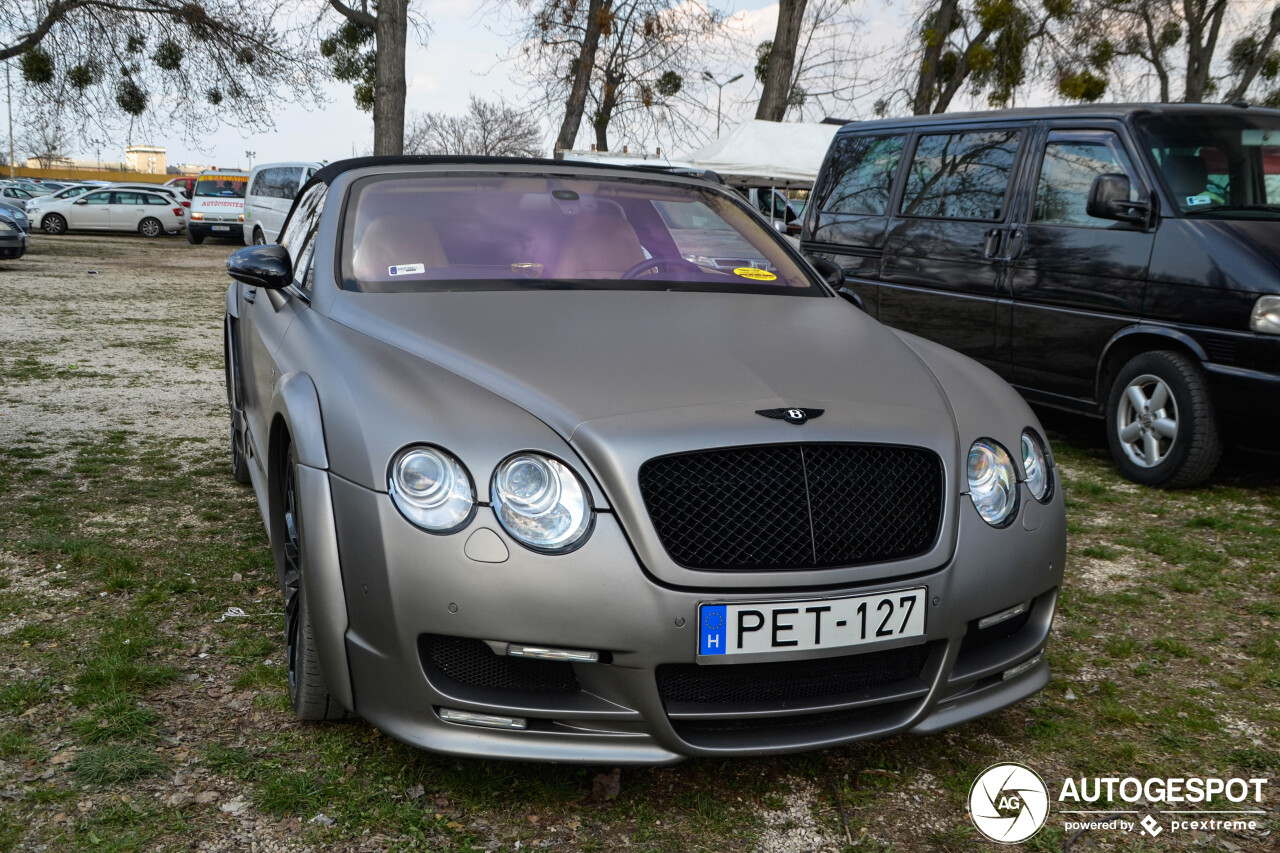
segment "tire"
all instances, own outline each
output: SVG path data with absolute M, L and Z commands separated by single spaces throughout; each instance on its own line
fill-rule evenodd
M 261 228 L 255 228 L 253 234 L 253 245 L 265 245 L 267 242 Z
M 54 213 L 48 213 L 41 219 L 41 228 L 46 234 L 55 235 L 65 234 L 68 229 L 67 222 L 62 215 Z
M 195 245 L 199 245 L 203 243 L 204 239 L 204 235 L 198 235 L 192 232 L 192 230 L 188 227 L 186 234 L 188 243 Z
M 153 217 L 147 217 L 140 222 L 138 228 L 139 233 L 144 237 L 155 238 L 164 234 L 165 230 L 161 222 Z
M 314 639 L 306 593 L 306 560 L 305 527 L 299 501 L 297 472 L 298 464 L 294 448 L 290 445 L 282 458 L 279 470 L 279 499 L 273 513 L 272 536 L 278 576 L 283 586 L 285 607 L 286 662 L 290 703 L 296 716 L 307 721 L 341 720 L 347 717 L 349 713 L 330 697 L 324 685 L 321 664 Z
M 1209 479 L 1222 455 L 1222 446 L 1210 395 L 1203 374 L 1191 358 L 1176 351 L 1152 351 L 1136 355 L 1120 369 L 1111 386 L 1106 411 L 1108 441 L 1113 457 L 1124 476 L 1140 484 L 1173 489 L 1192 486 Z

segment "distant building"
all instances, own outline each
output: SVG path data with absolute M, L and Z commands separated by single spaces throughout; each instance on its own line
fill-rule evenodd
M 136 145 L 125 148 L 125 162 L 129 171 L 151 174 L 166 174 L 166 149 L 162 147 L 142 145 Z

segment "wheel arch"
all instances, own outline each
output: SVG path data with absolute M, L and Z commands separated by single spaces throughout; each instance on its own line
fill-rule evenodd
M 349 622 L 339 554 L 318 396 L 310 377 L 302 372 L 284 375 L 277 384 L 272 400 L 268 444 L 268 490 L 273 519 L 281 505 L 280 465 L 287 460 L 287 447 L 293 445 L 298 461 L 297 484 L 306 549 L 304 588 L 325 687 L 332 699 L 348 711 L 356 711 L 345 638 Z M 281 535 L 273 530 L 273 547 Z
M 1159 350 L 1170 350 L 1183 353 L 1201 364 L 1209 359 L 1201 345 L 1186 333 L 1176 329 L 1159 326 L 1139 324 L 1120 330 L 1107 343 L 1099 360 L 1095 382 L 1095 398 L 1098 402 L 1098 410 L 1104 414 L 1112 383 L 1124 364 L 1141 353 Z

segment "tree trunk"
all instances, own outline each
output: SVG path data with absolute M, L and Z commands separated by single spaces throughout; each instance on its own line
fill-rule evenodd
M 1185 102 L 1201 103 L 1208 92 L 1210 81 L 1210 66 L 1226 8 L 1226 0 L 1183 0 L 1184 16 L 1187 29 L 1187 57 Z
M 602 18 L 612 12 L 612 0 L 589 0 L 586 25 L 581 51 L 576 66 L 569 96 L 565 102 L 566 112 L 555 145 L 555 155 L 558 160 L 563 150 L 572 149 L 577 137 L 584 114 L 590 81 L 595 68 L 595 61 L 600 39 Z
M 609 148 L 607 132 L 615 108 L 617 104 L 619 91 L 624 79 L 624 72 L 615 72 L 606 68 L 604 84 L 600 106 L 593 117 L 593 125 L 596 137 L 596 149 L 600 152 L 607 152 Z
M 404 148 L 406 81 L 406 48 L 408 24 L 407 20 L 408 0 L 379 0 L 376 21 L 376 60 L 373 115 L 374 125 L 374 155 L 402 155 Z
M 924 47 L 920 62 L 916 91 L 912 103 L 913 115 L 927 115 L 934 111 L 934 101 L 941 74 L 942 58 L 948 42 L 948 37 L 955 27 L 959 0 L 941 0 L 935 12 L 925 20 Z M 946 110 L 945 104 L 939 112 Z
M 807 0 L 780 0 L 778 21 L 763 88 L 755 119 L 779 122 L 783 120 L 788 107 L 795 59 Z

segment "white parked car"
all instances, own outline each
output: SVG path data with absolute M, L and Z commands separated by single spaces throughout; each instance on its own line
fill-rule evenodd
M 276 241 L 296 195 L 304 184 L 324 165 L 314 162 L 282 162 L 261 164 L 254 167 L 251 173 L 243 210 L 244 217 L 243 224 L 244 241 L 246 245 L 272 243 Z
M 33 217 L 40 208 L 47 208 L 50 204 L 60 201 L 72 200 L 98 188 L 94 186 L 81 184 L 69 186 L 50 195 L 36 197 L 27 201 L 27 211 Z
M 62 234 L 69 230 L 136 231 L 144 236 L 157 237 L 167 233 L 183 231 L 187 225 L 183 207 L 171 197 L 157 192 L 133 190 L 102 189 L 87 193 L 76 199 L 55 201 L 39 208 L 32 217 L 33 225 L 48 234 Z

